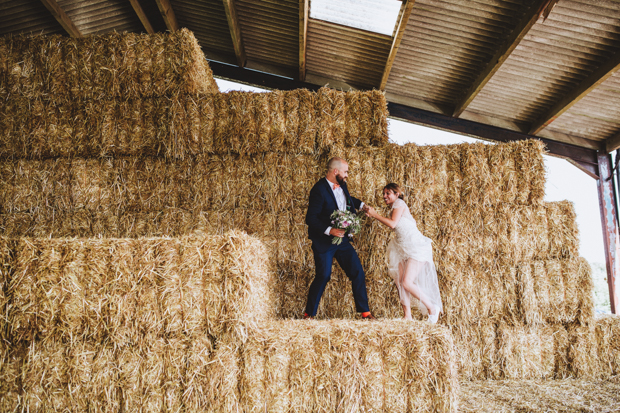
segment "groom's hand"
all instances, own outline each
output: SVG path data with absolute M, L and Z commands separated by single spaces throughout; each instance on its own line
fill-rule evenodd
M 343 238 L 345 234 L 345 230 L 332 228 L 330 231 L 330 235 L 335 236 L 342 238 Z

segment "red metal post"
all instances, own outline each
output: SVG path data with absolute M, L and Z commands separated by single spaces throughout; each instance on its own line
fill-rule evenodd
M 597 182 L 604 241 L 608 285 L 609 289 L 611 308 L 612 313 L 618 314 L 618 306 L 620 303 L 620 292 L 618 289 L 618 278 L 620 274 L 620 240 L 617 216 L 618 212 L 615 204 L 613 180 L 611 179 L 613 171 L 611 158 L 610 154 L 599 152 L 598 156 L 599 178 Z

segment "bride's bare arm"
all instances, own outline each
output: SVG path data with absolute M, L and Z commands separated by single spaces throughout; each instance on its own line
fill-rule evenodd
M 393 229 L 397 226 L 404 211 L 404 208 L 397 208 L 392 210 L 390 218 L 384 217 L 377 213 L 375 209 L 371 207 L 369 207 L 366 213 L 367 216 L 377 219 L 378 221 L 392 229 Z

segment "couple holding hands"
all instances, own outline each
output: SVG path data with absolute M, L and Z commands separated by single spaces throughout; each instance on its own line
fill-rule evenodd
M 309 238 L 312 242 L 316 273 L 309 289 L 304 318 L 313 318 L 316 314 L 321 297 L 331 276 L 334 257 L 351 281 L 357 313 L 361 313 L 362 319 L 376 319 L 369 310 L 364 271 L 357 253 L 351 244 L 345 230 L 332 227 L 332 214 L 336 211 L 349 211 L 355 214 L 359 209 L 369 217 L 375 219 L 395 231 L 395 236 L 388 245 L 387 254 L 390 275 L 395 282 L 406 320 L 412 320 L 410 295 L 414 297 L 414 303 L 431 323 L 436 323 L 443 309 L 440 296 L 437 275 L 433 260 L 431 240 L 423 235 L 419 231 L 407 205 L 403 200 L 403 192 L 396 183 L 390 183 L 383 188 L 383 198 L 387 205 L 392 207 L 390 215 L 386 217 L 380 215 L 374 209 L 349 194 L 346 184 L 348 176 L 348 163 L 342 158 L 334 157 L 328 161 L 326 176 L 318 181 L 310 191 L 308 209 L 306 216 Z

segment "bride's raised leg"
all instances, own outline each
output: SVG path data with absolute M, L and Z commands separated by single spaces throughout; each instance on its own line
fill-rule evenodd
M 430 315 L 435 315 L 437 310 L 433 304 L 429 301 L 425 294 L 423 294 L 419 288 L 415 283 L 420 270 L 420 265 L 421 263 L 417 261 L 410 258 L 406 261 L 404 275 L 401 279 L 401 282 L 404 289 L 410 293 L 415 297 L 421 301 L 423 305 L 427 308 Z
M 403 308 L 404 315 L 403 319 L 411 321 L 413 320 L 411 312 L 411 306 L 408 294 L 410 294 L 406 291 L 400 291 L 404 288 L 402 283 L 404 279 L 406 274 L 405 270 L 406 270 L 404 263 L 400 261 L 399 266 L 399 285 L 400 283 L 399 292 L 401 304 Z

